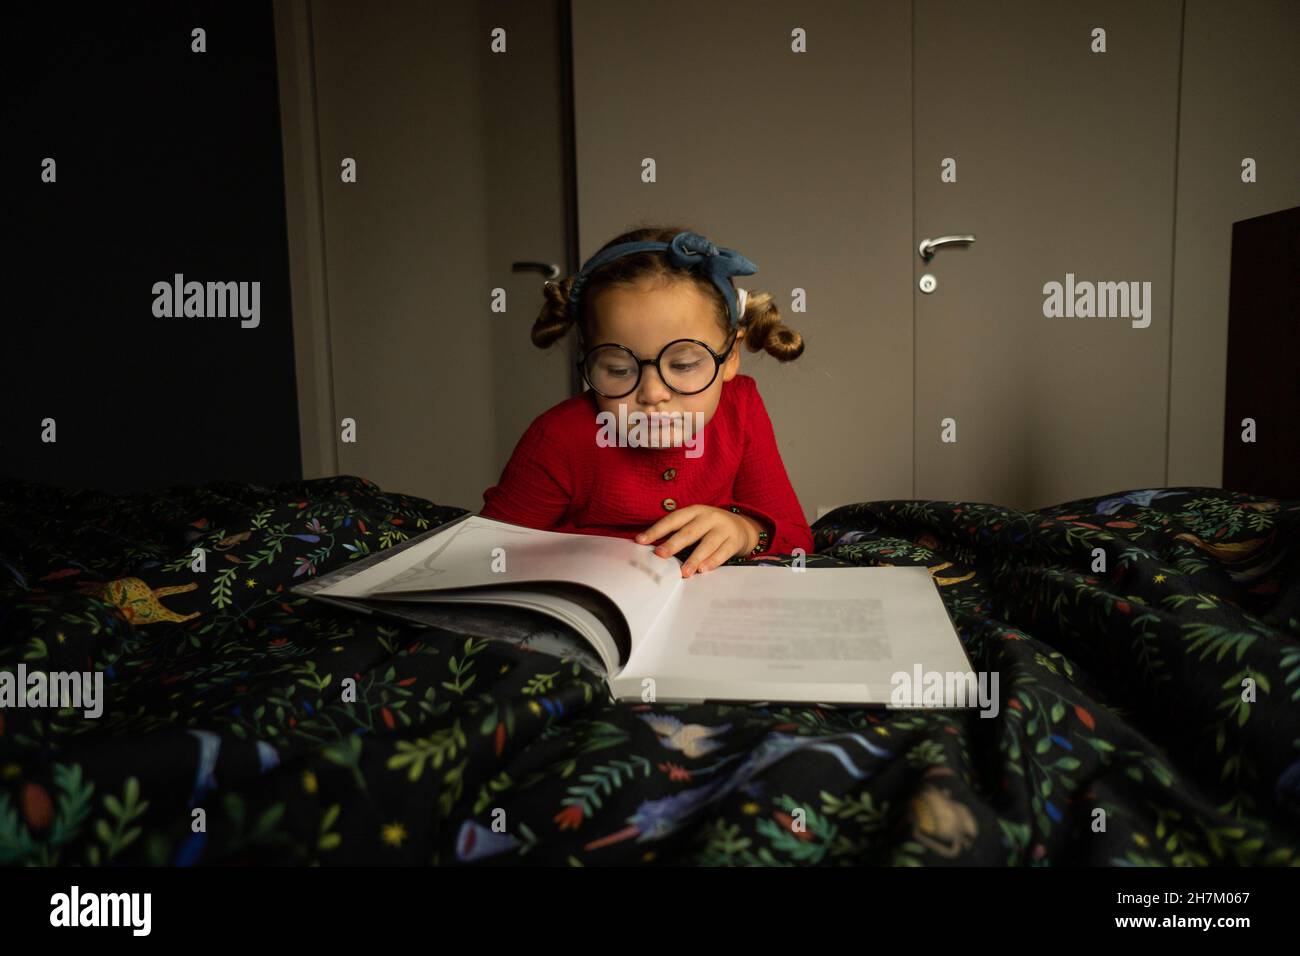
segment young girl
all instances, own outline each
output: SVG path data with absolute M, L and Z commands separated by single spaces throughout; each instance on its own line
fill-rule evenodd
M 683 551 L 682 577 L 711 570 L 737 555 L 782 554 L 812 550 L 812 535 L 781 459 L 770 420 L 753 378 L 739 374 L 741 343 L 752 352 L 762 348 L 783 363 L 797 358 L 804 351 L 800 334 L 782 324 L 770 294 L 738 292 L 731 277 L 756 273 L 753 262 L 689 230 L 645 227 L 611 239 L 574 277 L 544 284 L 545 302 L 530 334 L 535 345 L 548 348 L 574 326 L 579 334 L 580 371 L 590 390 L 561 402 L 536 418 L 519 441 L 497 485 L 484 492 L 483 516 L 544 530 L 627 537 L 646 544 L 660 542 L 653 553 L 665 558 Z M 612 421 L 634 421 L 639 415 L 658 429 L 621 431 L 618 443 L 607 441 Z

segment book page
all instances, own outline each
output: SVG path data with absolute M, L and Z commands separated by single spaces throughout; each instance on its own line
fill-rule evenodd
M 726 567 L 686 580 L 642 652 L 634 656 L 616 693 L 630 689 L 639 695 L 641 678 L 654 677 L 657 697 L 668 699 L 785 700 L 870 703 L 888 702 L 895 671 L 912 672 L 918 662 L 925 670 L 969 672 L 970 665 L 928 571 L 924 568 L 820 568 L 798 572 L 786 567 Z
M 562 594 L 507 588 L 487 589 L 461 589 L 433 592 L 407 593 L 382 599 L 390 603 L 407 605 L 418 604 L 446 611 L 454 605 L 470 605 L 517 608 L 531 611 L 562 622 L 582 636 L 599 656 L 604 675 L 617 672 L 631 650 L 612 638 L 606 622 L 601 620 L 583 603 L 570 600 Z
M 608 596 L 626 618 L 633 645 L 650 630 L 675 589 L 683 582 L 677 557 L 661 558 L 653 554 L 653 546 L 621 538 L 540 531 L 473 515 L 394 557 L 318 592 L 322 596 L 376 598 L 468 587 L 519 585 L 529 582 L 559 581 L 588 586 Z
M 449 633 L 501 642 L 578 663 L 597 677 L 604 679 L 611 673 L 589 641 L 573 632 L 571 627 L 562 625 L 546 612 L 497 604 L 485 606 L 458 602 L 451 604 L 397 601 L 374 608 L 379 613 Z

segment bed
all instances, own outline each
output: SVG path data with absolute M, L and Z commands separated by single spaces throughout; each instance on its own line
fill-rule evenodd
M 12 706 L 0 710 L 0 864 L 175 865 L 213 864 L 1194 865 L 1294 865 L 1300 857 L 1300 504 L 1193 486 L 1126 491 L 1028 512 L 977 503 L 889 499 L 846 505 L 819 518 L 808 566 L 922 564 L 930 570 L 975 668 L 999 673 L 1000 707 L 992 718 L 974 711 L 610 703 L 598 678 L 555 628 L 473 613 L 431 629 L 352 613 L 288 594 L 294 585 L 464 513 L 348 476 L 275 485 L 217 483 L 122 495 L 0 480 L 0 671 L 103 671 L 104 712 L 91 720 L 75 710 Z M 193 548 L 203 547 L 207 566 L 193 571 Z M 344 677 L 355 679 L 355 700 L 340 692 Z

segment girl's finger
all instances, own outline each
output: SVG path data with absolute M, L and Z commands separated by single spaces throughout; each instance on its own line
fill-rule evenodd
M 710 571 L 720 566 L 727 561 L 738 556 L 742 556 L 748 553 L 748 547 L 745 539 L 730 535 L 724 543 L 707 561 L 707 566 L 700 569 Z
M 707 533 L 683 568 L 683 577 L 689 577 L 698 570 L 702 571 L 709 570 L 719 562 L 714 559 L 724 554 L 731 537 L 726 531 L 720 528 L 716 528 Z M 725 556 L 720 559 L 725 561 Z
M 713 527 L 707 520 L 700 518 L 689 522 L 655 549 L 655 553 L 666 557 L 675 554 L 683 548 L 701 538 Z
M 635 540 L 639 543 L 651 543 L 657 541 L 664 536 L 690 520 L 691 514 L 688 509 L 681 509 L 662 518 L 643 532 L 637 535 Z
M 729 560 L 747 552 L 745 540 L 739 540 L 731 537 L 713 554 L 701 568 L 702 571 L 710 571 L 720 566 Z

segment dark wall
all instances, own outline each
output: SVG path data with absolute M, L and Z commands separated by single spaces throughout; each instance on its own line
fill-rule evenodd
M 220 479 L 270 481 L 300 477 L 278 96 L 271 3 L 119 3 L 83 8 L 53 5 L 6 10 L 3 45 L 6 272 L 0 369 L 0 474 L 70 486 L 123 490 Z M 189 281 L 260 282 L 260 325 L 243 329 L 239 318 L 155 318 L 153 285 L 177 274 Z M 41 182 L 41 163 L 47 155 L 57 161 L 57 184 Z M 191 53 L 191 29 L 207 30 L 207 53 Z M 56 419 L 57 443 L 41 442 L 41 421 Z

